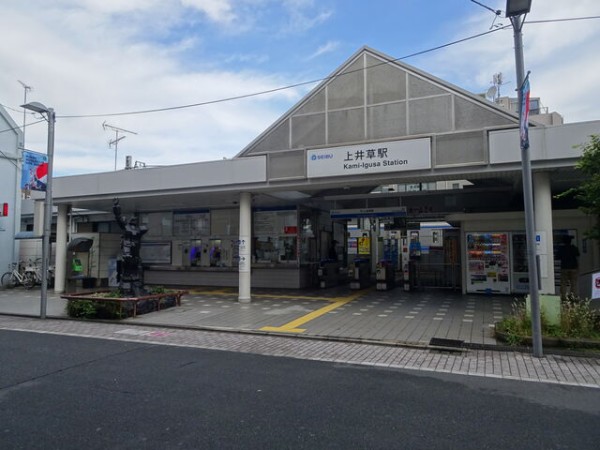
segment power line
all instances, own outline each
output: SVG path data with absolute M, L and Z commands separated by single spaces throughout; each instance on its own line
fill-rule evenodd
M 5 159 L 15 166 L 18 170 L 19 168 L 19 166 L 17 164 L 13 159 L 16 159 L 11 157 L 10 157 L 0 149 L 0 153 L 4 158 Z
M 600 19 L 600 16 L 586 16 L 582 17 L 573 18 L 557 19 L 538 20 L 532 21 L 527 21 L 528 24 L 544 23 L 559 22 L 574 21 L 585 20 L 596 19 Z
M 234 101 L 273 93 L 308 85 L 327 81 L 359 71 L 364 69 L 354 69 L 356 70 L 346 71 L 337 75 L 306 81 L 262 91 L 252 93 L 195 103 L 175 106 L 150 109 L 108 113 L 85 114 L 75 115 L 61 115 L 56 117 L 65 119 L 80 118 L 108 117 L 146 114 L 178 110 Z M 506 25 L 453 41 L 434 47 L 397 58 L 392 59 L 366 67 L 366 69 L 370 69 L 382 65 L 399 61 L 428 53 L 471 40 L 505 29 L 510 28 L 510 25 Z M 533 21 L 526 21 L 531 24 L 595 19 L 599 19 L 600 15 L 583 17 L 559 19 L 552 19 Z M 477 2 L 481 6 L 485 6 Z
M 16 127 L 12 127 L 7 129 L 1 130 L 0 129 L 0 133 L 8 132 L 13 131 L 19 130 L 23 128 L 18 126 Z M 27 124 L 24 126 L 27 127 L 38 124 L 39 123 L 47 121 L 45 119 L 41 119 L 41 120 Z
M 21 113 L 23 111 L 0 103 L 0 107 L 1 106 L 7 109 L 11 110 L 15 112 Z M 33 113 L 28 113 L 31 114 L 35 114 Z
M 259 96 L 306 85 L 327 81 L 356 72 L 364 69 L 355 69 L 336 75 L 297 83 L 285 86 L 257 92 L 202 102 L 177 106 L 135 111 L 113 113 L 97 114 L 75 115 L 65 115 L 57 116 L 57 118 L 82 118 L 103 117 L 145 114 L 183 109 L 233 101 L 247 98 Z M 368 69 L 417 56 L 484 36 L 509 27 L 508 25 L 480 33 L 431 48 L 393 59 L 392 59 L 366 67 Z
M 45 119 L 44 119 L 24 125 L 24 127 L 13 127 L 8 129 L 0 130 L 0 133 L 2 133 L 16 130 L 43 122 L 45 122 Z M 18 169 L 20 169 L 16 162 L 12 160 L 16 158 L 13 158 L 8 156 L 4 151 L 0 150 L 0 154 Z

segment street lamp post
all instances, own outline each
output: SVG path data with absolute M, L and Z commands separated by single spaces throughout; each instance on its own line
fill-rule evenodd
M 42 247 L 42 263 L 41 286 L 40 311 L 40 318 L 45 320 L 47 309 L 47 299 L 48 277 L 50 254 L 50 239 L 53 208 L 52 195 L 52 176 L 54 147 L 55 113 L 53 108 L 49 108 L 38 102 L 31 102 L 21 106 L 25 109 L 47 116 L 48 125 L 47 148 L 48 168 L 46 184 L 46 190 L 44 206 L 43 226 Z
M 536 238 L 533 196 L 532 175 L 530 156 L 528 147 L 521 142 L 522 173 L 526 232 L 528 262 L 530 303 L 531 307 L 533 356 L 538 357 L 543 357 L 541 333 L 541 324 L 538 279 L 538 273 L 535 238 Z M 524 15 L 530 11 L 532 0 L 507 0 L 506 15 L 510 19 L 514 32 L 515 58 L 519 105 L 521 105 L 519 111 L 520 123 L 523 119 L 523 109 L 522 86 L 525 80 L 522 34 L 522 29 L 524 21 Z

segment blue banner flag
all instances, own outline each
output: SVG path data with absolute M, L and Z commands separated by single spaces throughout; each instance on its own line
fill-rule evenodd
M 48 162 L 47 155 L 27 150 L 23 150 L 23 156 L 21 178 L 21 189 L 44 191 L 46 190 L 46 186 L 48 171 Z
M 520 143 L 521 149 L 529 149 L 528 124 L 530 108 L 530 93 L 529 72 L 520 88 L 521 99 L 520 110 Z

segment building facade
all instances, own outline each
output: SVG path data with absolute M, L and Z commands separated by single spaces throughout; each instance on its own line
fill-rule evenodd
M 114 198 L 119 197 L 124 213 L 136 216 L 150 228 L 141 245 L 147 283 L 171 285 L 209 285 L 240 286 L 240 301 L 250 301 L 250 286 L 299 288 L 317 285 L 319 269 L 334 247 L 336 263 L 347 268 L 366 267 L 372 276 L 381 265 L 392 265 L 399 279 L 411 279 L 412 289 L 434 285 L 470 292 L 513 294 L 528 291 L 527 262 L 523 253 L 524 216 L 517 115 L 498 105 L 365 46 L 231 160 L 56 178 L 53 197 L 58 207 L 57 236 L 57 277 L 69 278 L 66 249 L 69 229 L 92 234 L 111 260 L 118 252 L 107 236 L 117 232 L 110 210 Z M 586 142 L 590 134 L 600 133 L 600 121 L 554 126 L 531 122 L 530 137 L 542 292 L 555 293 L 555 237 L 571 233 L 582 250 L 581 270 L 591 270 L 599 264 L 597 250 L 583 239 L 583 233 L 592 223 L 572 205 L 558 202 L 552 196 L 578 182 L 574 166 L 581 152 L 572 146 Z M 107 260 L 92 258 L 96 279 L 110 278 Z M 84 220 L 69 212 L 75 208 L 98 211 Z M 57 278 L 57 291 L 65 287 Z
M 0 268 L 4 274 L 10 264 L 18 261 L 19 255 L 18 245 L 14 238 L 20 228 L 21 206 L 20 184 L 21 172 L 21 151 L 23 144 L 23 135 L 21 130 L 4 108 L 0 105 Z

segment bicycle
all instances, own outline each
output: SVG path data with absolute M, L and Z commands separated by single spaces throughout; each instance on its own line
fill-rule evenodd
M 31 264 L 31 262 L 26 268 L 23 277 L 23 283 L 26 288 L 30 289 L 37 284 L 41 284 L 42 282 L 41 268 L 38 263 L 39 259 L 35 263 Z M 48 287 L 52 287 L 54 284 L 54 267 L 50 266 L 48 269 L 47 283 Z
M 33 277 L 26 272 L 23 263 L 13 263 L 8 265 L 10 270 L 2 275 L 1 282 L 2 286 L 6 288 L 13 288 L 18 285 L 23 285 L 26 289 L 30 289 L 34 286 L 35 282 Z

